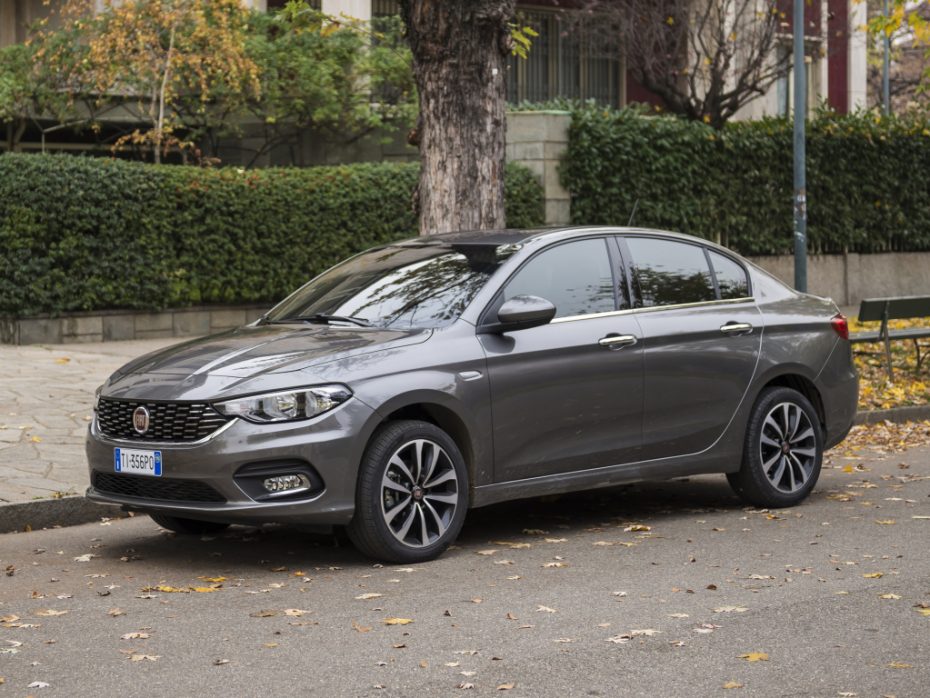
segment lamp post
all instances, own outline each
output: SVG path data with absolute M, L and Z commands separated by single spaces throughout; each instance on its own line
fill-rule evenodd
M 802 292 L 807 292 L 807 210 L 805 162 L 806 154 L 805 144 L 806 110 L 806 71 L 804 41 L 804 0 L 794 0 L 793 25 L 793 40 L 794 56 L 793 61 L 794 83 L 794 246 L 795 288 Z

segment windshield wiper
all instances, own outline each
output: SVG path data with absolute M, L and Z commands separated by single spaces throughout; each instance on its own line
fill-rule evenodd
M 277 319 L 270 322 L 274 324 L 282 324 L 296 322 L 320 323 L 339 322 L 344 322 L 353 324 L 364 327 L 370 327 L 372 323 L 368 320 L 360 317 L 333 315 L 317 313 L 304 316 L 295 316 Z

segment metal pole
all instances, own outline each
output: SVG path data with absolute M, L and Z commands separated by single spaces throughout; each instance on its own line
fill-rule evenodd
M 886 29 L 883 33 L 883 58 L 882 89 L 883 111 L 885 115 L 890 115 L 890 37 Z M 888 0 L 884 0 L 883 5 L 883 18 L 887 21 L 889 15 Z
M 794 76 L 794 240 L 795 286 L 797 291 L 807 292 L 807 238 L 806 234 L 807 212 L 805 159 L 806 96 L 806 69 L 804 43 L 804 0 L 794 0 L 793 26 L 794 44 L 793 70 Z

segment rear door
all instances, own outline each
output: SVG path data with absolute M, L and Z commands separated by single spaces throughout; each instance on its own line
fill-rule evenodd
M 556 318 L 548 325 L 502 334 L 479 334 L 486 353 L 492 398 L 495 480 L 502 482 L 636 461 L 641 437 L 643 387 L 641 333 L 632 311 L 616 244 L 612 238 L 595 237 L 553 244 L 529 259 L 506 283 L 499 298 L 486 313 L 496 318 L 496 310 L 504 300 L 520 294 L 536 295 L 552 302 L 557 308 Z
M 762 316 L 752 297 L 747 270 L 734 258 L 698 244 L 676 239 L 629 235 L 621 241 L 633 264 L 632 274 L 637 307 L 635 313 L 643 333 L 644 365 L 643 460 L 695 453 L 710 447 L 721 435 L 740 406 L 751 380 L 758 360 L 762 334 Z

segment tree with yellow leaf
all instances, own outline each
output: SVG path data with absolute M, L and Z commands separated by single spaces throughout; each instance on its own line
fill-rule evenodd
M 881 0 L 868 0 L 868 29 L 872 40 L 869 45 L 869 72 L 868 77 L 871 95 L 876 103 L 881 101 L 884 40 L 886 36 L 890 39 L 891 59 L 889 82 L 892 112 L 899 114 L 906 110 L 921 109 L 930 110 L 930 0 L 892 0 L 889 4 L 889 13 L 885 17 Z
M 70 107 L 82 101 L 89 121 L 99 109 L 122 110 L 125 121 L 143 125 L 122 136 L 115 145 L 131 144 L 150 153 L 158 163 L 169 149 L 188 147 L 191 137 L 183 129 L 192 114 L 208 124 L 217 94 L 222 95 L 224 111 L 235 110 L 231 102 L 244 103 L 259 92 L 258 67 L 245 51 L 249 12 L 239 0 L 105 0 L 99 12 L 95 0 L 64 0 L 59 11 L 58 27 L 54 32 L 41 29 L 37 38 L 40 45 L 37 54 L 43 68 L 68 97 Z

